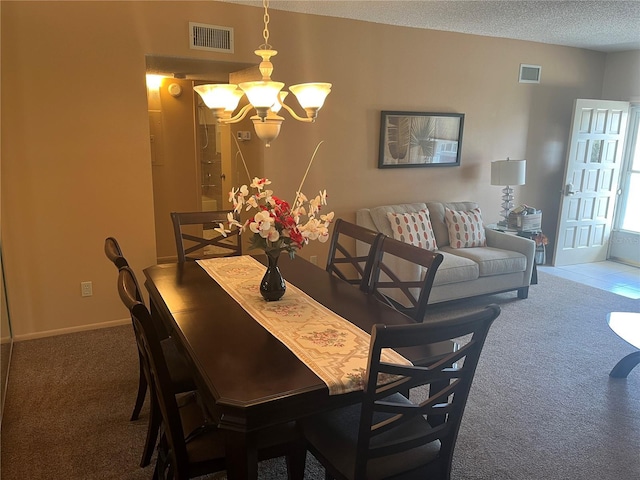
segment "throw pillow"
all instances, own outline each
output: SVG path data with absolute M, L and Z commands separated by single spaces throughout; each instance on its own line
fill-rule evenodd
M 400 241 L 429 250 L 434 251 L 438 249 L 430 218 L 429 211 L 425 209 L 417 212 L 399 213 L 388 212 L 387 216 L 390 222 L 394 238 Z
M 486 246 L 486 238 L 480 208 L 467 211 L 456 211 L 445 208 L 445 218 L 448 230 L 450 246 L 453 248 L 460 248 L 481 247 Z

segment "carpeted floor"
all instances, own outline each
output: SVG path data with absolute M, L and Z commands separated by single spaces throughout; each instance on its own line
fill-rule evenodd
M 611 311 L 640 311 L 640 302 L 540 272 L 538 285 L 531 287 L 528 300 L 516 300 L 514 292 L 432 308 L 431 318 L 441 318 L 491 303 L 500 303 L 503 312 L 493 325 L 481 357 L 457 443 L 452 478 L 460 480 L 550 480 L 583 479 L 611 480 L 640 478 L 640 366 L 622 381 L 607 376 L 614 363 L 635 349 L 616 336 L 606 325 L 606 314 Z M 137 466 L 146 430 L 146 403 L 139 421 L 129 422 L 137 384 L 137 359 L 131 326 L 125 326 L 16 343 L 12 364 L 2 427 L 0 472 L 3 480 L 73 479 L 150 479 L 153 467 L 142 469 Z M 284 463 L 278 460 L 260 464 L 260 479 L 286 479 Z M 305 479 L 325 478 L 314 458 L 309 457 Z

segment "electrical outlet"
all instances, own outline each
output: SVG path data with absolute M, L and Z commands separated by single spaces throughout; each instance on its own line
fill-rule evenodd
M 84 281 L 86 282 L 81 282 L 81 295 L 84 297 L 92 296 L 92 282 L 90 281 Z
M 310 264 L 311 263 L 317 266 L 317 256 L 315 255 L 313 255 L 309 257 Z

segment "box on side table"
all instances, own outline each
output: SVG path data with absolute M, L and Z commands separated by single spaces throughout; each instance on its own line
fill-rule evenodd
M 509 227 L 514 228 L 520 231 L 536 231 L 541 230 L 542 213 L 528 214 L 516 214 L 512 212 L 509 215 Z

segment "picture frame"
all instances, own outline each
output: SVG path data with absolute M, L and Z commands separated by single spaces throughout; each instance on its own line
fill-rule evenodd
M 397 168 L 459 166 L 461 158 L 462 137 L 464 124 L 464 114 L 458 113 L 445 113 L 390 111 L 381 111 L 380 138 L 378 168 Z

